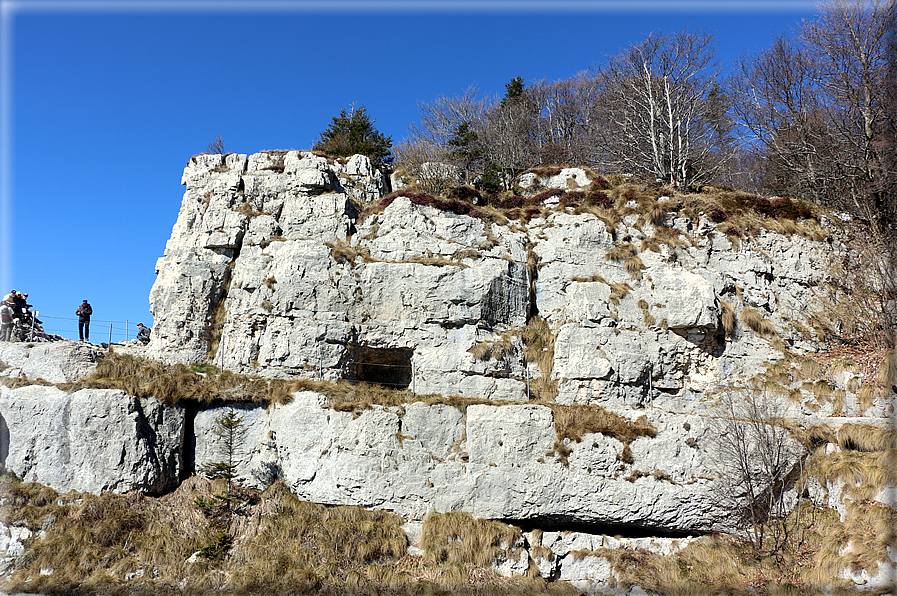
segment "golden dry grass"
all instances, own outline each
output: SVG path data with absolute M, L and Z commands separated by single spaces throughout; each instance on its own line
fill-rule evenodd
M 645 300 L 641 299 L 637 303 L 643 314 L 643 321 L 646 326 L 653 326 L 656 322 L 655 317 L 650 313 L 649 304 Z
M 610 285 L 611 292 L 610 293 L 609 299 L 613 304 L 618 305 L 621 299 L 625 297 L 632 289 L 632 287 L 625 283 L 615 283 Z
M 598 274 L 593 274 L 595 275 L 585 277 L 583 276 L 575 276 L 571 278 L 571 281 L 578 282 L 583 282 L 587 283 L 594 282 L 598 282 L 610 285 L 608 281 L 602 276 Z
M 438 257 L 417 255 L 399 262 L 406 263 L 416 263 L 437 266 L 453 266 L 463 268 L 469 268 L 469 266 L 459 260 L 455 260 L 444 257 Z
M 879 562 L 887 560 L 887 546 L 894 546 L 897 515 L 891 508 L 868 504 L 853 507 L 844 523 L 839 521 L 837 512 L 806 505 L 797 508 L 788 520 L 795 532 L 783 548 L 775 553 L 757 550 L 748 542 L 721 533 L 700 537 L 677 552 L 665 556 L 640 549 L 599 549 L 595 551 L 574 551 L 572 557 L 600 556 L 608 560 L 617 579 L 616 586 L 621 589 L 637 586 L 650 592 L 672 595 L 704 596 L 721 594 L 743 596 L 758 594 L 808 596 L 821 593 L 844 594 L 857 593 L 852 581 L 839 578 L 844 571 L 866 569 L 877 572 Z
M 550 379 L 554 364 L 554 343 L 556 330 L 552 330 L 548 323 L 539 316 L 534 316 L 519 333 L 524 343 L 524 356 L 527 362 L 533 362 L 538 366 L 541 376 L 532 380 L 531 385 L 537 398 L 548 402 L 552 401 L 557 393 L 557 381 Z
M 720 301 L 721 315 L 721 319 L 726 336 L 731 338 L 733 336 L 736 324 L 736 317 L 734 308 L 730 302 L 726 301 Z
M 745 306 L 741 314 L 741 320 L 749 328 L 762 337 L 768 339 L 777 338 L 778 334 L 773 324 L 763 317 L 760 312 L 750 307 Z
M 610 261 L 625 261 L 637 255 L 638 251 L 634 244 L 631 242 L 624 242 L 614 246 L 614 247 L 608 250 L 605 255 L 605 260 Z
M 37 531 L 45 523 L 46 534 L 27 543 L 25 553 L 0 589 L 55 594 L 258 594 L 262 593 L 335 595 L 350 594 L 433 595 L 574 594 L 570 585 L 559 582 L 551 585 L 538 578 L 501 578 L 488 565 L 521 536 L 519 529 L 501 523 L 474 519 L 465 513 L 433 514 L 425 521 L 422 540 L 425 556 L 409 556 L 401 518 L 387 511 L 371 511 L 355 506 L 332 507 L 300 501 L 280 482 L 261 493 L 247 492 L 248 502 L 241 512 L 221 521 L 207 517 L 194 504 L 196 498 L 210 495 L 215 487 L 203 478 L 188 478 L 176 492 L 161 498 L 107 493 L 99 497 L 75 492 L 62 496 L 48 488 L 0 477 L 0 488 L 7 497 L 2 510 L 4 521 L 23 524 Z M 143 571 L 144 576 L 126 580 L 126 574 Z M 201 553 L 193 563 L 186 562 L 195 553 Z M 40 572 L 45 569 L 55 570 L 49 576 Z
M 642 261 L 638 256 L 632 256 L 625 260 L 624 266 L 632 279 L 641 279 L 642 276 L 641 271 L 645 269 L 645 266 Z
M 897 348 L 885 353 L 882 363 L 876 375 L 876 380 L 881 386 L 888 387 L 897 385 Z
M 211 313 L 211 317 L 206 326 L 206 331 L 208 339 L 208 348 L 207 357 L 210 361 L 217 353 L 227 316 L 227 312 L 225 307 L 226 297 L 229 291 L 232 280 L 232 273 L 234 262 L 230 262 L 225 271 L 225 282 L 220 294 L 210 303 Z
M 292 393 L 301 390 L 315 390 L 325 392 L 331 385 L 308 380 L 277 380 L 236 374 L 226 370 L 222 374 L 212 367 L 211 372 L 201 373 L 184 364 L 167 365 L 137 356 L 110 353 L 100 360 L 94 373 L 85 379 L 76 382 L 58 385 L 65 390 L 73 391 L 83 388 L 119 389 L 138 397 L 155 397 L 164 403 L 175 404 L 182 400 L 192 400 L 204 403 L 216 401 L 235 401 L 265 403 L 282 403 L 288 401 Z
M 459 511 L 444 513 L 434 512 L 429 513 L 424 519 L 419 545 L 426 553 L 425 558 L 431 565 L 444 562 L 470 564 L 482 567 L 488 567 L 506 551 L 521 539 L 522 534 L 519 528 L 499 522 L 475 518 L 468 513 Z
M 496 359 L 500 359 L 513 352 L 513 344 L 512 337 L 517 333 L 505 333 L 499 340 L 490 342 L 479 342 L 469 349 L 468 352 L 474 355 L 478 360 Z
M 862 424 L 845 424 L 840 427 L 836 434 L 836 442 L 841 449 L 846 450 L 868 452 L 884 452 L 897 449 L 897 433 L 894 429 Z
M 554 455 L 564 466 L 568 465 L 568 457 L 572 451 L 567 442 L 580 442 L 585 434 L 598 433 L 615 438 L 624 444 L 624 451 L 628 448 L 630 443 L 640 437 L 655 437 L 658 430 L 643 416 L 634 421 L 610 412 L 599 406 L 589 405 L 573 405 L 565 406 L 551 403 L 557 440 L 548 455 Z
M 331 249 L 331 256 L 335 261 L 347 263 L 354 268 L 356 258 L 361 257 L 363 262 L 372 262 L 373 260 L 369 252 L 366 248 L 357 246 L 352 246 L 345 240 L 339 240 L 324 243 Z

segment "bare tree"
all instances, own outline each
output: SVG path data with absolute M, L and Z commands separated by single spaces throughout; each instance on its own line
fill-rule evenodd
M 846 210 L 861 218 L 862 231 L 853 240 L 852 260 L 841 263 L 836 294 L 854 306 L 848 310 L 837 308 L 838 300 L 821 300 L 833 333 L 844 341 L 864 342 L 891 347 L 897 340 L 897 250 L 893 241 L 897 219 L 897 140 L 897 111 L 895 29 L 895 4 L 893 0 L 831 0 L 821 5 L 819 18 L 802 23 L 795 39 L 780 36 L 769 50 L 741 60 L 738 73 L 730 82 L 736 117 L 748 143 L 759 148 L 764 157 L 762 186 L 769 192 L 794 195 Z
M 501 169 L 503 183 L 506 188 L 513 177 L 527 169 L 539 164 L 539 147 L 537 131 L 538 107 L 525 93 L 521 96 L 502 103 L 493 105 L 485 117 L 479 136 L 483 144 L 486 161 L 494 164 Z
M 687 186 L 710 178 L 722 164 L 714 158 L 713 141 L 715 130 L 707 116 L 706 104 L 719 74 L 719 65 L 714 61 L 715 51 L 710 33 L 682 31 L 674 34 L 653 34 L 610 59 L 606 66 L 598 70 L 607 124 L 601 128 L 600 142 L 604 152 L 599 159 L 604 166 L 650 176 L 677 187 Z
M 722 502 L 735 516 L 733 521 L 743 526 L 756 548 L 776 551 L 786 543 L 792 530 L 786 522 L 795 501 L 794 483 L 799 479 L 801 462 L 805 454 L 802 446 L 790 437 L 786 429 L 775 424 L 775 406 L 772 396 L 764 392 L 745 391 L 726 394 L 722 397 L 721 415 L 715 422 L 718 437 L 715 456 Z
M 893 34 L 895 5 L 893 0 L 875 0 L 869 1 L 833 0 L 822 5 L 817 20 L 802 23 L 795 41 L 781 35 L 770 49 L 741 59 L 737 73 L 728 83 L 734 99 L 734 112 L 747 142 L 759 144 L 764 149 L 772 176 L 768 184 L 773 191 L 785 192 L 850 210 L 867 218 L 876 219 L 885 209 L 886 197 L 891 196 L 895 178 L 882 154 L 882 148 L 890 146 L 887 99 L 893 91 L 888 84 L 888 36 Z
M 224 142 L 221 135 L 216 135 L 215 139 L 208 145 L 206 152 L 212 154 L 224 154 Z
M 849 191 L 854 202 L 871 199 L 870 203 L 861 207 L 869 217 L 869 209 L 877 210 L 875 192 L 884 173 L 875 142 L 885 129 L 882 110 L 886 93 L 888 36 L 894 23 L 895 3 L 891 0 L 854 1 L 850 0 L 829 0 L 820 6 L 820 16 L 814 21 L 804 22 L 800 30 L 800 37 L 807 50 L 814 82 L 825 96 L 825 116 L 840 151 L 839 170 L 849 181 Z
M 419 102 L 418 106 L 420 113 L 420 124 L 411 124 L 408 143 L 435 146 L 446 147 L 460 125 L 467 123 L 475 130 L 480 130 L 480 125 L 492 101 L 489 97 L 480 97 L 479 90 L 475 86 L 471 86 L 460 95 L 450 97 L 443 95 L 430 102 Z
M 582 72 L 569 79 L 563 79 L 552 83 L 538 82 L 532 85 L 528 90 L 531 100 L 538 107 L 540 116 L 537 125 L 541 163 L 547 165 L 560 165 L 566 163 L 573 165 L 590 165 L 594 163 L 594 131 L 598 127 L 600 111 L 599 105 L 600 87 L 597 80 L 586 73 Z

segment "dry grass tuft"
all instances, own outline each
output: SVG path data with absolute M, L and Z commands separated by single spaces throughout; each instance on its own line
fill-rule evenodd
M 571 278 L 571 281 L 576 282 L 582 282 L 587 283 L 594 282 L 598 282 L 610 285 L 608 281 L 602 276 L 598 274 L 593 274 L 595 275 L 585 277 L 583 276 L 575 276 Z
M 476 519 L 468 513 L 459 511 L 444 513 L 434 511 L 427 514 L 423 522 L 423 530 L 418 544 L 425 552 L 424 559 L 432 565 L 445 562 L 488 567 L 503 555 L 503 551 L 508 550 L 522 539 L 522 534 L 519 528 L 495 521 Z
M 734 334 L 736 323 L 736 317 L 734 309 L 731 303 L 727 301 L 720 301 L 721 317 L 723 328 L 727 337 L 731 338 Z
M 643 319 L 646 326 L 652 326 L 656 323 L 656 319 L 650 312 L 649 308 L 649 304 L 644 300 L 640 299 L 637 304 L 643 313 Z
M 519 529 L 497 522 L 476 520 L 464 513 L 434 514 L 425 521 L 422 542 L 427 552 L 424 557 L 409 556 L 401 518 L 387 511 L 371 511 L 355 506 L 328 506 L 300 501 L 279 481 L 261 493 L 246 491 L 249 498 L 241 512 L 224 522 L 206 516 L 195 506 L 196 499 L 212 495 L 213 485 L 199 477 L 187 479 L 176 492 L 157 499 L 137 494 L 96 496 L 72 492 L 62 498 L 50 489 L 5 476 L 0 479 L 0 488 L 7 497 L 3 510 L 4 521 L 27 525 L 32 531 L 45 530 L 42 537 L 30 540 L 2 589 L 50 594 L 327 594 L 460 595 L 464 596 L 562 594 L 573 596 L 572 587 L 560 581 L 550 586 L 540 579 L 500 577 L 488 566 L 522 538 Z M 126 580 L 126 575 L 143 570 L 143 577 Z M 186 562 L 196 552 L 196 562 Z
M 469 265 L 457 260 L 453 260 L 448 258 L 439 256 L 438 257 L 430 256 L 416 255 L 400 262 L 405 263 L 415 263 L 438 266 L 451 266 L 465 268 L 469 268 Z
M 547 322 L 539 316 L 534 316 L 529 322 L 519 333 L 524 342 L 524 356 L 527 362 L 536 363 L 542 376 L 532 380 L 532 385 L 537 398 L 546 401 L 552 401 L 557 393 L 557 381 L 550 380 L 554 364 L 554 343 L 556 330 L 552 330 Z
M 778 338 L 778 334 L 773 324 L 763 317 L 758 311 L 747 306 L 745 306 L 741 314 L 741 320 L 749 328 L 762 337 L 767 339 Z
M 842 450 L 869 452 L 882 452 L 897 449 L 897 432 L 892 429 L 860 424 L 845 424 L 839 428 L 836 434 L 835 441 Z
M 501 339 L 491 342 L 479 342 L 467 351 L 480 360 L 495 359 L 500 359 L 511 353 L 513 349 L 512 333 L 507 333 L 502 335 Z
M 337 262 L 345 262 L 354 267 L 356 258 L 360 257 L 365 263 L 374 261 L 369 252 L 366 248 L 358 246 L 352 247 L 347 240 L 338 240 L 324 243 L 331 249 L 331 257 Z
M 568 457 L 572 450 L 566 443 L 581 441 L 584 435 L 591 433 L 598 433 L 615 438 L 624 444 L 624 452 L 631 442 L 640 437 L 655 437 L 658 430 L 649 423 L 645 415 L 634 421 L 610 412 L 599 406 L 579 405 L 564 406 L 556 404 L 551 404 L 557 438 L 552 450 L 548 455 L 554 455 L 564 466 L 568 465 Z
M 897 385 L 897 348 L 886 353 L 884 357 L 881 365 L 876 375 L 876 380 L 881 386 L 890 387 Z
M 610 261 L 625 261 L 637 255 L 638 251 L 634 244 L 631 242 L 624 242 L 614 246 L 614 247 L 607 251 L 605 256 L 605 260 Z
M 626 259 L 625 264 L 624 264 L 627 271 L 630 275 L 632 279 L 641 279 L 641 270 L 645 270 L 645 266 L 642 261 L 638 256 L 633 256 Z
M 618 305 L 621 299 L 625 297 L 632 289 L 632 287 L 624 283 L 615 283 L 610 285 L 611 290 L 609 299 L 613 304 Z
M 82 388 L 119 389 L 138 397 L 154 397 L 167 404 L 175 404 L 183 400 L 191 400 L 203 403 L 210 403 L 215 401 L 270 403 L 286 403 L 294 392 L 302 390 L 314 390 L 326 393 L 330 385 L 309 380 L 288 380 L 270 379 L 236 374 L 226 370 L 222 373 L 212 367 L 187 366 L 182 364 L 168 365 L 136 356 L 111 353 L 100 360 L 94 373 L 88 378 L 76 382 L 59 385 L 66 391 L 75 391 Z M 206 372 L 197 372 L 198 368 Z

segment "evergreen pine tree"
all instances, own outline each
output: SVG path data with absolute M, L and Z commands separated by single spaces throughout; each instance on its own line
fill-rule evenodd
M 448 145 L 452 147 L 451 152 L 452 158 L 461 165 L 464 170 L 466 180 L 474 164 L 483 158 L 484 152 L 478 140 L 478 136 L 476 132 L 472 130 L 470 122 L 463 122 L 455 127 L 452 138 L 448 140 Z
M 238 462 L 243 449 L 242 443 L 247 431 L 243 416 L 238 413 L 232 406 L 225 412 L 216 417 L 213 432 L 219 439 L 217 446 L 220 457 L 219 461 L 208 462 L 201 467 L 201 472 L 212 479 L 224 478 L 228 482 L 224 500 L 230 500 L 233 480 L 236 476 Z
M 523 77 L 519 77 L 512 78 L 510 82 L 505 84 L 506 90 L 506 96 L 501 100 L 501 105 L 505 106 L 519 99 L 523 96 L 525 90 Z
M 368 115 L 364 105 L 357 109 L 353 106 L 349 112 L 342 108 L 339 116 L 333 117 L 331 123 L 325 131 L 320 134 L 320 138 L 311 149 L 331 155 L 346 157 L 356 154 L 366 155 L 371 161 L 373 167 L 377 168 L 388 167 L 393 161 L 391 137 L 382 134 L 374 126 L 375 120 Z

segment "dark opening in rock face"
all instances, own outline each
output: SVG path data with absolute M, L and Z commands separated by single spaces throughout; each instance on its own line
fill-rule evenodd
M 408 348 L 372 348 L 364 346 L 355 346 L 350 351 L 351 356 L 347 367 L 347 376 L 348 380 L 377 384 L 393 388 L 405 389 L 410 385 L 412 377 L 412 369 L 411 362 L 412 350 Z

